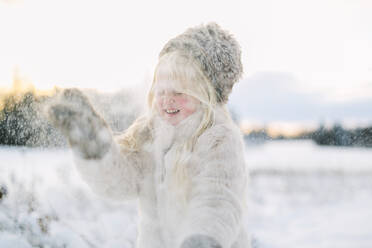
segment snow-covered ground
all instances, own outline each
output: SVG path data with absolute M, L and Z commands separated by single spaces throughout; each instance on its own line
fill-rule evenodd
M 246 157 L 250 172 L 250 184 L 247 200 L 249 215 L 245 221 L 247 227 L 251 232 L 254 247 L 263 248 L 314 248 L 372 248 L 372 149 L 352 148 L 319 147 L 308 141 L 290 142 L 269 142 L 263 145 L 247 147 Z M 45 150 L 18 148 L 0 148 L 0 193 L 6 186 L 7 194 L 0 201 L 0 248 L 54 247 L 83 248 L 96 247 L 119 248 L 134 247 L 137 231 L 137 216 L 136 203 L 119 203 L 109 202 L 96 197 L 80 178 L 74 168 L 70 151 L 66 150 Z
M 254 244 L 260 248 L 274 248 L 278 247 L 295 248 L 372 248 L 372 149 L 362 148 L 350 148 L 320 147 L 309 141 L 292 142 L 284 141 L 276 141 L 260 146 L 247 148 L 247 162 L 251 170 L 251 178 L 249 194 L 249 208 L 250 214 L 247 223 L 252 233 Z

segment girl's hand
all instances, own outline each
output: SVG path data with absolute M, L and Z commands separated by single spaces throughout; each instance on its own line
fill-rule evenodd
M 100 159 L 105 155 L 111 146 L 112 140 L 112 135 L 110 130 L 105 122 L 96 112 L 93 108 L 88 99 L 79 89 L 65 89 L 59 96 L 56 102 L 50 105 L 47 110 L 47 114 L 49 119 L 55 127 L 59 129 L 66 137 L 71 147 L 80 155 L 85 159 Z
M 222 247 L 214 238 L 204 235 L 193 235 L 188 238 L 182 243 L 181 248 L 222 248 Z

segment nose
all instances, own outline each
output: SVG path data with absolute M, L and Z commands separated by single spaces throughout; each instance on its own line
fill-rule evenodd
M 167 104 L 171 104 L 175 102 L 175 101 L 173 97 L 173 96 L 168 95 L 164 97 L 164 102 Z

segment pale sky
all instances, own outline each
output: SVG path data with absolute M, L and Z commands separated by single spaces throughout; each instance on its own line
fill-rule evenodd
M 86 0 L 0 0 L 0 87 L 10 85 L 15 70 L 39 88 L 52 88 L 53 86 L 95 88 L 101 90 L 115 90 L 151 79 L 153 67 L 156 63 L 158 54 L 164 44 L 171 38 L 183 32 L 186 28 L 211 21 L 216 22 L 233 33 L 241 45 L 243 52 L 244 78 L 250 78 L 257 74 L 268 72 L 288 73 L 296 79 L 295 87 L 299 91 L 314 94 L 326 94 L 331 100 L 342 101 L 357 98 L 372 98 L 372 14 L 372 0 L 243 0 L 239 1 L 231 0 L 220 1 L 216 0 L 160 1 Z

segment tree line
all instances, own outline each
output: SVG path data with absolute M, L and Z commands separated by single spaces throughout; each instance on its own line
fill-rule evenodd
M 58 90 L 50 96 L 38 96 L 32 90 L 21 94 L 9 94 L 2 97 L 0 107 L 0 145 L 13 146 L 46 147 L 66 146 L 66 142 L 60 133 L 47 121 L 43 110 L 50 100 L 58 94 Z M 286 137 L 282 135 L 277 137 L 271 137 L 265 129 L 256 130 L 244 135 L 247 143 L 261 143 L 268 140 L 289 139 L 311 139 L 319 145 L 340 146 L 355 146 L 372 147 L 372 126 L 368 127 L 351 129 L 344 129 L 341 124 L 336 124 L 330 128 L 325 128 L 323 124 L 316 131 L 304 132 L 294 137 Z M 136 117 L 140 111 L 141 106 L 134 104 L 138 101 L 133 101 L 133 94 L 124 91 L 110 95 L 106 95 L 93 91 L 84 91 L 92 101 L 92 102 L 97 111 L 102 115 L 114 132 L 120 132 L 126 129 Z
M 347 129 L 343 128 L 341 124 L 336 124 L 331 127 L 327 129 L 323 124 L 317 129 L 313 131 L 306 131 L 294 136 L 288 137 L 281 135 L 274 137 L 270 136 L 269 132 L 264 128 L 258 130 L 254 130 L 250 132 L 244 136 L 246 143 L 252 143 L 258 144 L 270 140 L 297 140 L 306 139 L 313 140 L 316 144 L 320 145 L 329 146 L 349 146 L 368 147 L 372 147 L 372 126 L 368 127 L 361 128 Z
M 35 147 L 46 146 L 60 146 L 64 144 L 63 138 L 56 131 L 48 122 L 43 114 L 42 108 L 48 99 L 48 96 L 37 96 L 31 91 L 21 94 L 10 94 L 2 97 L 2 107 L 0 111 L 0 145 L 15 146 L 26 146 Z
M 0 96 L 0 145 L 11 146 L 44 147 L 61 147 L 66 146 L 66 141 L 59 131 L 54 128 L 48 121 L 45 114 L 45 106 L 61 91 L 57 89 L 54 93 L 48 96 L 40 96 L 31 91 L 20 94 L 11 93 L 6 95 Z M 103 117 L 114 132 L 120 132 L 127 128 L 133 121 L 136 117 L 140 110 L 140 106 L 131 98 L 133 98 L 129 92 L 123 91 L 113 94 L 101 94 L 93 90 L 83 90 L 91 101 L 98 113 Z
M 353 129 L 349 130 L 345 129 L 339 124 L 335 124 L 332 128 L 326 128 L 322 126 L 315 131 L 307 134 L 304 136 L 310 138 L 320 145 L 343 146 L 355 146 L 372 147 L 372 127 L 358 128 Z

